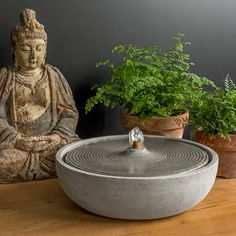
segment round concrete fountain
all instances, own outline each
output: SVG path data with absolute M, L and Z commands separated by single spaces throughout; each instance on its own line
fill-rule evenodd
M 56 161 L 57 172 L 60 184 L 67 195 L 80 206 L 89 211 L 103 216 L 121 219 L 131 219 L 138 220 L 163 218 L 181 213 L 197 205 L 208 193 L 212 187 L 215 180 L 218 164 L 218 158 L 216 153 L 206 146 L 190 141 L 159 136 L 145 135 L 144 138 L 141 132 L 136 128 L 131 131 L 128 140 L 128 135 L 111 136 L 88 139 L 70 144 L 61 149 L 57 154 Z

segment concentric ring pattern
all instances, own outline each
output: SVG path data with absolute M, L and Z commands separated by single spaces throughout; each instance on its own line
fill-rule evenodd
M 180 140 L 165 139 L 160 137 L 152 138 L 154 137 L 145 137 L 145 146 L 149 153 L 137 152 L 131 156 L 127 151 L 128 147 L 128 141 L 126 136 L 122 136 L 118 139 L 102 139 L 97 138 L 96 141 L 87 142 L 83 143 L 82 141 L 80 146 L 67 153 L 64 160 L 67 164 L 78 169 L 93 173 L 116 176 L 132 176 L 136 177 L 151 176 L 159 176 L 175 174 L 189 172 L 205 166 L 209 161 L 208 153 L 202 148 L 196 145 Z

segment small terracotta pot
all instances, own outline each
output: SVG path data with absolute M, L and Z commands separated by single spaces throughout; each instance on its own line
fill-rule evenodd
M 206 145 L 214 150 L 218 153 L 219 157 L 219 165 L 218 169 L 217 176 L 228 178 L 236 178 L 236 134 L 234 134 L 230 135 L 230 139 L 224 139 L 219 136 L 208 135 L 204 135 L 202 131 L 197 131 L 195 135 L 195 141 L 196 141 L 205 145 Z
M 167 136 L 177 138 L 182 138 L 184 130 L 184 128 L 187 124 L 188 119 L 189 117 L 189 113 L 187 112 L 181 115 L 179 115 L 171 117 L 156 117 L 148 118 L 143 122 L 141 122 L 139 117 L 137 116 L 132 115 L 125 110 L 126 111 L 122 111 L 121 116 L 121 122 L 127 132 L 129 132 L 132 128 L 137 127 L 138 127 L 142 130 L 144 134 L 149 134 Z

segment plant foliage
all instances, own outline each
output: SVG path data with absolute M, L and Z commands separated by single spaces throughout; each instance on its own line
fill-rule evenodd
M 108 68 L 112 78 L 103 84 L 93 86 L 92 89 L 96 90 L 96 94 L 87 101 L 85 108 L 86 112 L 90 111 L 96 104 L 101 103 L 108 107 L 109 106 L 113 107 L 117 105 L 123 105 L 132 114 L 140 116 L 142 118 L 156 116 L 166 117 L 180 114 L 187 110 L 189 101 L 197 95 L 204 84 L 213 84 L 208 79 L 200 77 L 190 72 L 191 67 L 193 64 L 190 60 L 190 56 L 184 52 L 184 47 L 191 44 L 183 40 L 184 35 L 179 33 L 175 38 L 175 46 L 167 50 L 161 50 L 156 46 L 138 47 L 131 44 L 114 46 L 112 52 L 116 58 L 111 61 L 107 60 L 98 62 L 96 67 L 104 66 Z
M 224 138 L 228 138 L 231 133 L 236 133 L 236 86 L 228 74 L 225 79 L 225 88 L 215 88 L 214 91 L 206 92 L 202 91 L 201 95 L 191 103 L 190 113 L 191 113 L 190 119 L 189 123 L 193 128 L 202 130 L 206 135 L 209 134 L 214 136 L 219 135 Z

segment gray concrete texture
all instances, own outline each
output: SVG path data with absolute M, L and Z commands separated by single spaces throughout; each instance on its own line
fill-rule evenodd
M 120 148 L 126 148 L 123 141 L 128 139 L 128 135 L 120 135 L 88 139 L 70 144 L 61 149 L 57 154 L 56 159 L 56 166 L 59 181 L 65 193 L 75 202 L 83 208 L 96 214 L 108 217 L 122 219 L 140 220 L 157 219 L 175 215 L 183 212 L 197 205 L 208 193 L 212 187 L 215 180 L 218 164 L 218 157 L 216 153 L 208 147 L 186 140 L 154 136 L 147 136 L 146 142 L 147 146 L 153 147 L 155 142 L 156 147 L 164 147 L 160 152 L 157 150 L 150 150 L 155 156 L 156 160 L 156 164 L 154 164 L 152 156 L 140 153 L 135 153 L 138 158 L 134 155 L 127 156 L 122 158 L 123 152 L 120 152 Z M 174 157 L 184 166 L 191 163 L 192 169 L 187 167 L 184 171 L 182 166 L 177 167 L 172 164 Z M 101 159 L 107 158 L 115 160 L 113 163 L 114 172 L 109 165 L 105 168 L 108 162 L 102 164 Z M 147 167 L 149 163 L 153 165 L 159 164 L 160 168 L 156 168 L 156 172 L 150 168 L 146 168 L 144 173 L 142 167 Z M 108 149 L 103 144 L 107 141 L 107 147 L 113 141 L 114 150 Z M 175 151 L 169 149 L 175 145 L 172 143 L 178 143 L 180 148 Z M 201 166 L 202 159 L 207 155 L 208 161 Z M 81 149 L 87 149 L 86 155 L 81 155 Z M 69 154 L 76 150 L 78 151 L 78 156 Z M 182 145 L 187 147 L 183 155 Z M 194 153 L 198 153 L 198 158 L 194 157 Z M 67 156 L 74 162 L 68 162 Z M 133 158 L 137 164 L 129 161 Z M 124 174 L 124 161 L 126 161 L 125 169 L 126 171 Z M 158 159 L 158 155 L 164 157 L 163 159 Z M 98 160 L 94 164 L 94 156 Z M 195 169 L 196 161 L 199 165 Z M 138 167 L 134 172 L 134 166 Z M 101 151 L 106 149 L 107 153 Z M 120 156 L 121 160 L 116 156 Z

